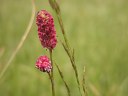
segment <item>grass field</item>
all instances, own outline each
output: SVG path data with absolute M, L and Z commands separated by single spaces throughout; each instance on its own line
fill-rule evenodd
M 128 0 L 66 0 L 58 0 L 60 7 L 62 15 L 64 25 L 69 41 L 71 45 L 75 50 L 75 57 L 77 66 L 79 73 L 81 81 L 82 79 L 83 71 L 83 67 L 86 66 L 86 83 L 88 94 L 88 96 L 127 96 L 128 92 Z M 37 27 L 34 20 L 32 27 L 29 34 L 22 47 L 14 59 L 11 63 L 4 75 L 0 80 L 0 96 L 51 96 L 51 87 L 49 78 L 46 74 L 41 72 L 35 68 L 35 62 L 38 56 L 46 54 L 49 55 L 46 49 L 43 49 L 38 39 L 37 32 Z M 31 0 L 0 0 L 0 73 L 5 66 L 11 55 L 14 51 L 20 40 L 27 26 L 31 16 L 32 5 L 31 4 Z M 70 63 L 69 59 L 64 51 L 62 46 L 60 42 L 59 42 L 53 53 L 53 58 L 57 63 L 60 67 L 63 73 L 66 80 L 70 87 L 72 96 L 80 96 L 79 92 L 75 78 L 74 72 Z M 45 9 L 52 13 L 55 19 L 55 25 L 57 32 L 58 39 L 61 39 L 62 37 L 61 31 L 55 14 L 51 8 L 47 0 L 35 0 L 36 8 L 36 12 L 41 9 Z M 64 85 L 62 81 L 56 68 L 55 69 L 55 78 L 56 96 L 67 96 L 66 90 Z

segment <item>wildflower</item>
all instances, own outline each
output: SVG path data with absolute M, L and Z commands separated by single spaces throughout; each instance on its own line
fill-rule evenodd
M 51 62 L 47 56 L 42 56 L 38 57 L 38 58 L 36 62 L 36 69 L 37 67 L 40 71 L 49 73 L 51 70 L 52 69 Z
M 42 45 L 44 48 L 47 48 L 51 50 L 55 47 L 57 42 L 56 35 L 56 31 L 54 25 L 54 21 L 52 15 L 45 10 L 42 10 L 38 12 L 36 19 L 36 23 L 38 27 L 38 35 Z

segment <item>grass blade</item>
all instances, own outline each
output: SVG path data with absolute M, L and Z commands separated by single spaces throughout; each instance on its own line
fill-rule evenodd
M 61 77 L 61 78 L 63 81 L 67 90 L 68 94 L 68 96 L 71 96 L 69 87 L 65 80 L 64 81 L 64 77 L 58 65 L 55 63 L 56 66 Z

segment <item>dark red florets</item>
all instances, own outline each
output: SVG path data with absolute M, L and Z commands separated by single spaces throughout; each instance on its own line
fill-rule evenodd
M 44 48 L 47 48 L 51 50 L 56 46 L 57 42 L 56 35 L 56 31 L 54 25 L 54 21 L 52 15 L 45 10 L 42 10 L 38 12 L 36 19 L 36 23 L 38 27 L 38 35 L 42 45 Z

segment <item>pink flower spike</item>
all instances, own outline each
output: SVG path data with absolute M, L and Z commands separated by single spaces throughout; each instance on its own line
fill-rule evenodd
M 51 70 L 52 69 L 51 62 L 47 56 L 42 56 L 38 57 L 38 58 L 36 62 L 36 68 L 43 72 L 45 72 L 49 73 Z
M 38 36 L 41 43 L 44 48 L 47 48 L 51 50 L 54 49 L 57 43 L 56 35 L 56 31 L 54 26 L 54 22 L 53 18 L 51 14 L 45 10 L 42 10 L 38 12 L 36 19 L 36 23 L 38 27 Z

